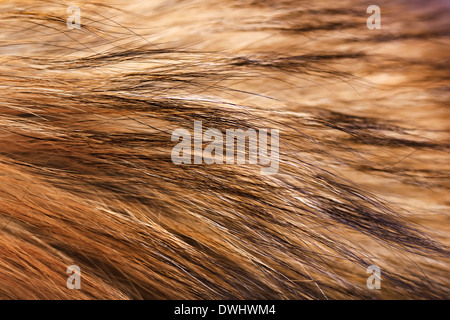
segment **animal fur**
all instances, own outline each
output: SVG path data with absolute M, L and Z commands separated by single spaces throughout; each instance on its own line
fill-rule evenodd
M 449 261 L 449 77 L 449 7 L 447 1 L 350 1 L 250 0 L 109 1 L 8 0 L 0 2 L 0 299 L 446 299 L 450 298 Z M 280 167 L 276 175 L 262 175 L 258 165 L 175 165 L 171 160 L 171 133 L 178 128 L 192 130 L 194 121 L 203 121 L 203 128 L 280 129 Z M 382 268 L 381 290 L 368 290 L 366 268 L 373 264 Z M 381 29 L 368 30 L 366 8 L 373 3 L 381 7 Z M 72 264 L 81 267 L 81 290 L 68 290 L 66 268 Z M 70 30 L 66 24 L 70 4 L 81 8 L 81 28 Z

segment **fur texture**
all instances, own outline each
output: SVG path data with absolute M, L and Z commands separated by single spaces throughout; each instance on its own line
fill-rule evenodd
M 7 299 L 440 299 L 449 298 L 449 112 L 449 7 L 446 1 L 380 1 L 382 29 L 370 30 L 366 27 L 367 1 L 236 0 L 127 1 L 40 1 L 10 0 L 0 2 L 0 217 L 0 298 Z M 192 129 L 195 120 L 202 120 L 204 128 L 271 128 L 280 129 L 280 167 L 277 175 L 261 175 L 259 165 L 175 165 L 171 160 L 171 133 L 178 128 Z M 366 268 L 375 264 L 382 269 L 382 290 L 368 290 Z M 81 266 L 82 290 L 66 289 L 69 264 Z M 81 7 L 81 30 L 66 27 L 68 5 Z

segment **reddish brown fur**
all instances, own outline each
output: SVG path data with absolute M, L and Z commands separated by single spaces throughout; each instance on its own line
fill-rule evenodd
M 77 2 L 12 0 L 0 2 L 0 75 L 2 90 L 0 100 L 0 299 L 240 299 L 449 298 L 449 202 L 448 23 L 446 2 L 378 1 L 382 11 L 382 30 L 367 30 L 366 1 L 221 1 L 191 0 L 181 1 L 79 2 L 82 12 L 82 29 L 67 30 L 67 7 Z M 280 169 L 276 175 L 262 176 L 258 165 L 175 165 L 171 160 L 171 133 L 178 128 L 192 129 L 194 120 L 202 120 L 205 128 L 278 128 L 280 132 Z M 366 268 L 373 264 L 382 268 L 382 290 L 368 290 Z M 66 289 L 67 266 L 79 265 L 82 273 L 82 290 Z

